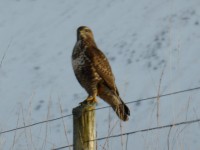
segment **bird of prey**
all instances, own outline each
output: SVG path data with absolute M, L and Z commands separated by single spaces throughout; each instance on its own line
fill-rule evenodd
M 93 102 L 91 103 L 97 102 L 96 97 L 97 96 L 98 96 L 110 105 L 116 113 L 121 120 L 126 121 L 128 120 L 128 116 L 130 115 L 130 110 L 122 100 L 119 95 L 119 93 L 115 83 L 115 79 L 111 69 L 111 67 L 108 61 L 108 60 L 101 50 L 96 45 L 92 31 L 89 27 L 84 26 L 80 26 L 77 30 L 77 40 L 74 47 L 72 54 L 72 64 L 75 75 L 81 86 L 87 91 L 88 95 L 87 99 L 83 102 L 89 103 Z

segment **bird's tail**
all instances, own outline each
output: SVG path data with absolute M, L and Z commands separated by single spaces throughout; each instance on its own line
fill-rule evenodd
M 118 107 L 112 107 L 113 109 L 121 120 L 126 121 L 130 118 L 127 117 L 130 116 L 130 111 L 126 104 L 121 100 L 121 99 L 120 97 L 121 103 L 121 105 L 120 103 Z
M 130 111 L 126 104 L 123 101 L 123 100 L 106 86 L 104 85 L 99 85 L 101 86 L 98 91 L 98 96 L 104 100 L 106 102 L 111 105 L 111 106 L 121 120 L 126 121 L 128 120 L 130 115 Z

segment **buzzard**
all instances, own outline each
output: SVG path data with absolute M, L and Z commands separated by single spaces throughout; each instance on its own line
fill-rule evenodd
M 116 113 L 121 120 L 126 121 L 127 121 L 130 114 L 129 108 L 126 105 L 122 100 L 119 95 L 119 93 L 115 83 L 115 79 L 113 74 L 109 63 L 108 60 L 101 50 L 98 48 L 95 42 L 93 34 L 90 28 L 89 28 L 85 26 L 80 26 L 77 30 L 77 40 L 74 47 L 72 54 L 72 64 L 75 75 L 81 86 L 87 91 L 88 95 L 87 99 L 83 102 L 81 103 L 90 103 L 97 102 L 96 96 L 98 96 L 110 105 Z

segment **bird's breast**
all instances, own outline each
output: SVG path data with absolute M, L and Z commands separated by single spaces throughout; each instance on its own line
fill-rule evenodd
M 76 70 L 82 68 L 84 66 L 88 66 L 90 63 L 90 59 L 85 55 L 85 51 L 82 51 L 78 53 L 76 57 L 73 57 L 72 55 L 72 65 L 74 70 Z

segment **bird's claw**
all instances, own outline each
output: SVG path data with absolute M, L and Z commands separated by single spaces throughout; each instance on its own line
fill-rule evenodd
M 94 104 L 98 102 L 96 98 L 97 97 L 88 96 L 87 99 L 86 99 L 78 104 L 81 104 L 79 105 L 90 104 Z

